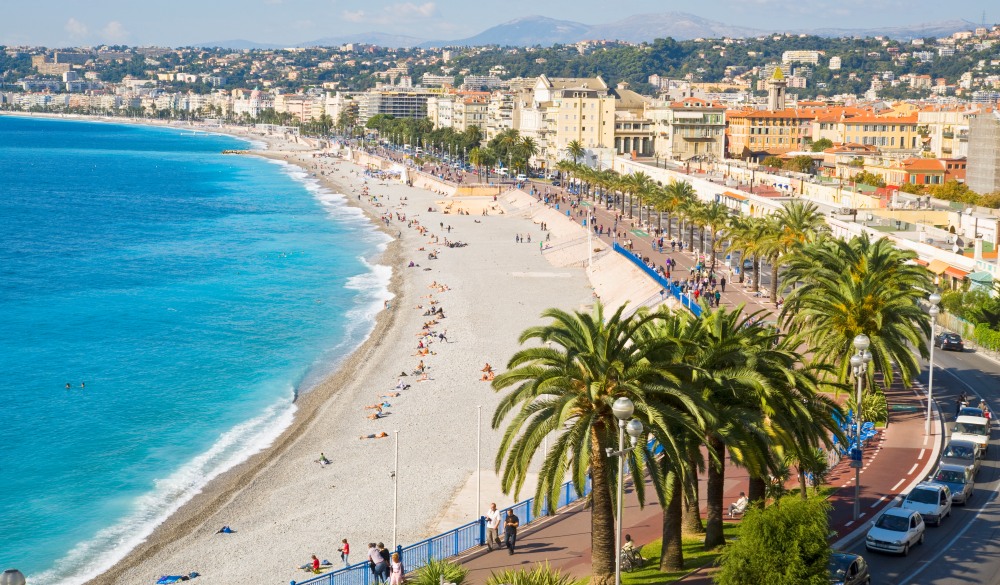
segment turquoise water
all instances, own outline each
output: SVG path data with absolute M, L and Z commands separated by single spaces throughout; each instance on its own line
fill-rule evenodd
M 339 196 L 324 192 L 301 171 L 255 157 L 222 155 L 221 150 L 248 146 L 235 138 L 156 128 L 0 117 L 0 373 L 0 483 L 0 568 L 19 567 L 33 584 L 78 583 L 117 560 L 210 479 L 268 444 L 292 420 L 294 395 L 319 380 L 362 340 L 387 294 L 389 268 L 368 264 L 387 240 Z

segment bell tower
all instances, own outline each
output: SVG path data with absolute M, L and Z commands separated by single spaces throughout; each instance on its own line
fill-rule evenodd
M 772 76 L 767 82 L 768 100 L 768 111 L 776 111 L 785 109 L 785 97 L 787 85 L 784 75 L 780 67 L 776 67 Z

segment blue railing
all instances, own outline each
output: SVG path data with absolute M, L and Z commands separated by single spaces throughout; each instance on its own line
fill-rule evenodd
M 689 294 L 682 292 L 681 288 L 673 284 L 654 270 L 649 267 L 636 255 L 615 242 L 613 245 L 613 249 L 631 261 L 657 283 L 667 292 L 680 301 L 682 305 L 689 309 L 695 317 L 700 317 L 702 313 L 702 307 Z
M 486 540 L 486 519 L 482 516 L 480 519 L 414 544 L 396 549 L 407 572 L 415 571 L 432 560 L 441 560 L 453 557 L 472 549 L 484 545 Z M 298 585 L 374 585 L 375 581 L 366 560 L 344 568 L 300 582 L 292 581 Z M 518 517 L 522 527 L 549 515 L 546 510 L 547 497 L 544 501 L 540 514 L 535 516 L 533 511 L 535 498 L 529 498 L 510 507 Z M 561 486 L 556 511 L 580 499 L 579 495 L 570 481 Z M 585 496 L 592 490 L 589 477 L 585 487 Z M 363 555 L 367 553 L 367 548 L 357 547 L 358 552 Z M 502 522 L 499 529 L 500 536 L 505 532 Z M 506 515 L 506 508 L 500 514 Z

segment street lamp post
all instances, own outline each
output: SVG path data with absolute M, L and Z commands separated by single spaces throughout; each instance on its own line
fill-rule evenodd
M 856 429 L 856 442 L 852 456 L 851 466 L 855 468 L 856 475 L 855 480 L 855 493 L 853 515 L 855 522 L 860 516 L 860 473 L 863 463 L 861 431 L 862 431 L 862 416 L 861 412 L 863 381 L 862 377 L 865 372 L 867 364 L 872 360 L 871 353 L 867 350 L 870 346 L 870 339 L 865 334 L 858 334 L 853 341 L 853 345 L 857 352 L 849 359 L 855 377 L 857 386 L 855 407 Z
M 607 457 L 618 457 L 617 509 L 616 520 L 616 547 L 615 551 L 616 565 L 616 585 L 621 585 L 621 547 L 624 486 L 624 460 L 626 455 L 634 449 L 644 429 L 641 422 L 636 419 L 631 418 L 634 411 L 634 403 L 626 397 L 618 397 L 612 405 L 612 410 L 619 423 L 618 451 L 607 448 Z M 630 437 L 631 448 L 625 449 L 624 438 L 626 431 Z
M 928 300 L 931 305 L 929 309 L 930 322 L 929 353 L 928 388 L 927 401 L 927 409 L 925 427 L 925 434 L 931 434 L 932 430 L 931 421 L 931 412 L 933 396 L 934 339 L 936 324 L 936 319 L 940 312 L 938 305 L 941 300 L 941 295 L 935 292 L 930 295 Z
M 398 505 L 398 465 L 399 431 L 394 429 L 394 437 L 395 441 L 394 452 L 394 463 L 392 475 L 393 483 L 393 512 L 392 535 L 392 547 L 394 551 L 397 546 L 397 527 Z

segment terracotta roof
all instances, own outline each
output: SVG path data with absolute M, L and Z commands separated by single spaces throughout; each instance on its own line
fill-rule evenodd
M 921 171 L 942 172 L 946 170 L 945 164 L 941 161 L 937 159 L 913 158 L 902 161 L 902 166 L 905 170 L 912 171 Z

